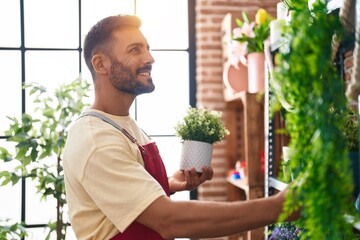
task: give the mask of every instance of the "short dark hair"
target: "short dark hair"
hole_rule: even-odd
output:
[[[106,45],[111,41],[111,35],[113,31],[126,27],[140,28],[141,24],[141,20],[137,16],[133,15],[116,15],[114,16],[106,17],[95,24],[90,30],[86,36],[84,41],[84,45],[83,52],[85,61],[92,75],[94,76],[94,70],[91,61],[94,51],[100,49],[106,49]]]

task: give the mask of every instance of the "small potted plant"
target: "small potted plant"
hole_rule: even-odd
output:
[[[203,108],[199,108],[189,107],[186,114],[182,120],[177,123],[175,127],[176,135],[182,139],[182,150],[180,164],[180,169],[190,169],[194,167],[197,172],[202,172],[202,166],[210,166],[212,155],[213,144],[223,140],[229,132],[227,128],[224,125],[221,119],[221,112],[207,110]]]

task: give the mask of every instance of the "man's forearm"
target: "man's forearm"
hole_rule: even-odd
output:
[[[281,212],[282,208],[283,196],[272,197],[248,201],[234,202],[217,202],[195,201],[172,201],[163,197],[157,200],[139,217],[139,221],[160,233],[165,239],[172,239],[176,237],[216,237],[225,236],[249,230],[267,225],[275,222]],[[159,210],[159,207],[165,210],[165,211]]]

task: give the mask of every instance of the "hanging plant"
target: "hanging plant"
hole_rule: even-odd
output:
[[[343,216],[354,214],[355,209],[353,204],[352,193],[353,187],[352,176],[344,132],[347,115],[347,103],[344,91],[343,81],[336,70],[332,61],[332,40],[335,34],[339,39],[342,35],[342,25],[337,15],[327,13],[326,2],[318,0],[309,9],[307,0],[299,0],[291,1],[292,19],[285,32],[286,42],[279,50],[275,57],[274,79],[280,86],[274,94],[285,99],[291,106],[291,110],[285,114],[286,128],[290,136],[290,147],[297,150],[290,160],[290,166],[300,168],[300,172],[291,185],[291,189],[285,204],[286,213],[280,218],[281,222],[286,215],[301,206],[301,222],[304,233],[300,239],[325,239],[330,240],[353,239],[352,225]]]

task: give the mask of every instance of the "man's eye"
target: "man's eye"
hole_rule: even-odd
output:
[[[135,53],[140,52],[140,49],[137,47],[135,47],[131,49],[130,52]]]

